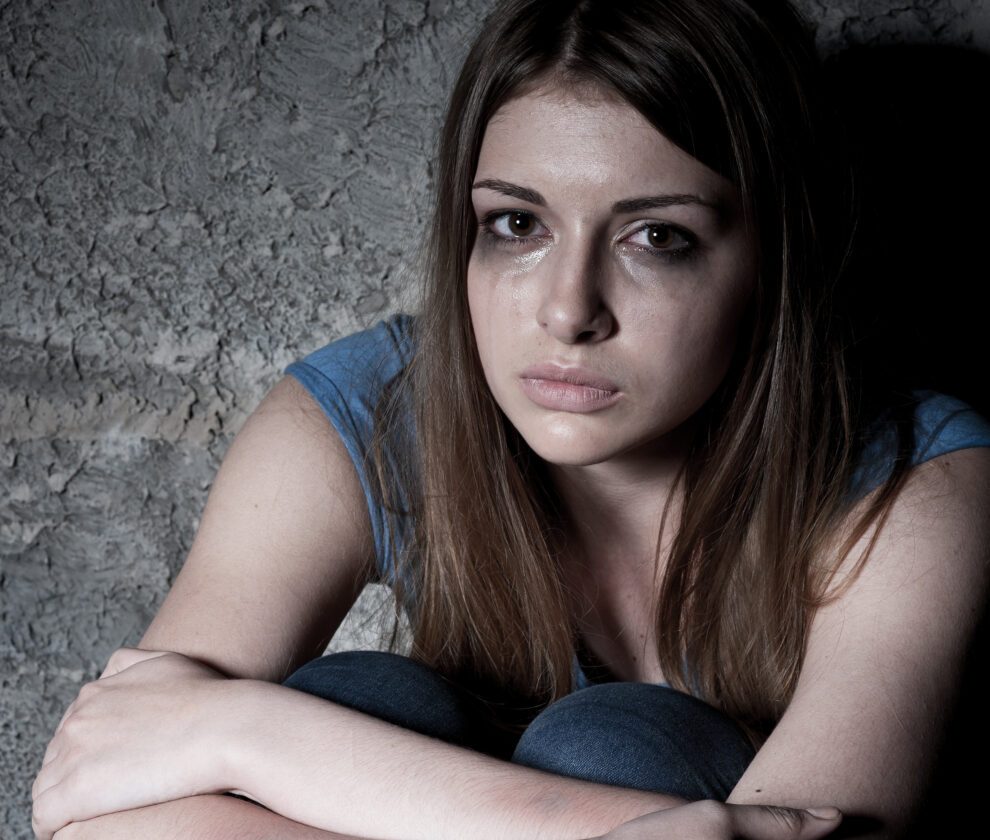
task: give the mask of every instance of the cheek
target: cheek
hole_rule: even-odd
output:
[[[736,300],[726,300],[706,311],[696,324],[697,335],[694,337],[699,347],[703,347],[708,357],[719,358],[731,355],[739,325],[741,313],[741,309]]]
[[[700,406],[720,384],[728,370],[736,348],[738,333],[748,296],[748,286],[739,293],[681,299],[676,307],[659,307],[651,313],[645,313],[640,328],[653,338],[640,344],[652,354],[654,377],[664,383],[659,392]],[[650,360],[643,358],[644,365],[650,370]]]
[[[501,344],[504,350],[509,349],[513,338],[522,323],[522,313],[530,303],[524,289],[532,285],[519,277],[517,273],[501,270],[483,258],[472,255],[467,272],[467,295],[472,325],[482,360]]]
[[[700,327],[700,334],[694,337],[693,342],[696,350],[699,378],[703,379],[709,396],[720,384],[728,371],[736,350],[745,300],[733,299],[724,302],[722,306],[712,312]]]
[[[727,248],[713,264],[710,276],[709,292],[697,300],[694,309],[697,317],[692,319],[690,339],[704,356],[723,368],[727,367],[736,347],[738,334],[755,286],[755,268],[752,262],[753,249],[740,246],[733,248]]]

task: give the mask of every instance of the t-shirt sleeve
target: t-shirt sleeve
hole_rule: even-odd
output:
[[[917,401],[914,412],[914,443],[910,465],[915,466],[947,453],[973,447],[990,447],[990,422],[964,401],[942,393],[920,390],[913,393]],[[865,447],[852,483],[854,499],[863,496],[882,484],[892,471],[897,452],[897,435],[892,423],[882,424]]]
[[[375,410],[384,389],[402,370],[411,358],[413,316],[398,314],[370,328],[334,341],[288,366],[285,371],[301,383],[321,407],[341,438],[354,465],[366,498],[375,545],[377,571],[382,581],[391,584],[394,578],[390,560],[393,537],[386,514],[373,490],[366,461],[371,444]]]

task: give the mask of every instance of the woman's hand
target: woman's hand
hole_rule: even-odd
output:
[[[48,747],[33,787],[33,827],[38,840],[51,840],[53,833],[70,823],[128,809],[226,789],[222,786],[223,764],[220,750],[211,746],[219,723],[224,718],[229,680],[214,669],[179,654],[123,648],[114,653],[100,678],[83,686],[74,702],[68,707]]]
[[[618,826],[598,840],[660,840],[665,837],[680,840],[814,840],[825,837],[838,827],[841,821],[841,813],[835,808],[820,809],[827,816],[819,817],[805,810],[767,805],[727,804],[706,799],[648,814]]]

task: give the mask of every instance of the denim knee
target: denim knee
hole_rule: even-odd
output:
[[[362,712],[413,731],[449,742],[494,754],[502,753],[508,756],[514,743],[504,746],[487,718],[483,705],[470,694],[428,666],[401,655],[379,651],[348,651],[322,656],[305,664],[284,681],[284,685]]]
[[[667,793],[691,800],[706,799],[725,800],[756,752],[733,720],[699,699],[665,686],[639,683],[619,682],[589,686],[555,702],[535,718],[519,740],[512,761],[567,776],[630,788]]]

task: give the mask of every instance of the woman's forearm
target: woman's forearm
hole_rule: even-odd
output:
[[[94,819],[71,824],[55,834],[55,840],[133,840],[138,837],[148,840],[358,840],[351,836],[325,831],[301,824],[252,804],[232,797],[216,795],[202,795],[105,815]]]
[[[409,731],[367,715],[279,685],[251,680],[231,681],[232,699],[219,742],[231,788],[294,820],[320,828],[388,840],[414,837],[447,838],[583,838],[599,835],[637,816],[684,803],[679,798],[618,788],[558,776],[500,760]]]

